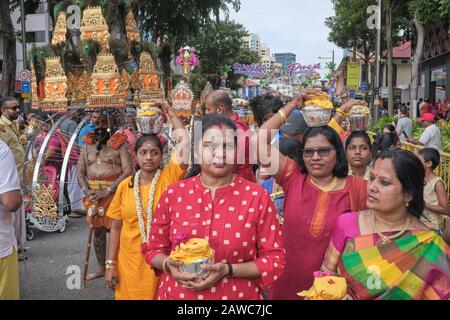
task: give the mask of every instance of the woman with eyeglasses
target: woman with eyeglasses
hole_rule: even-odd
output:
[[[278,184],[282,186],[285,194],[284,211],[284,222],[282,226],[283,239],[286,253],[286,265],[284,273],[275,283],[270,293],[270,299],[289,300],[298,299],[297,293],[310,288],[314,279],[313,273],[320,269],[337,218],[343,213],[365,208],[366,192],[366,181],[352,176],[348,177],[348,166],[343,145],[337,132],[328,126],[323,127],[309,128],[304,135],[302,154],[298,163],[281,154],[276,148],[270,145],[270,131],[281,127],[283,119],[287,118],[292,111],[304,105],[305,94],[301,93],[283,109],[261,126],[258,134],[259,144],[267,144],[268,152],[271,156],[271,164],[273,170],[277,172],[275,176]],[[352,100],[343,105],[341,109],[344,113],[359,102]],[[336,123],[341,119],[337,118]]]

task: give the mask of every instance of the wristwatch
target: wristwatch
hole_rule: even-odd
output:
[[[105,265],[106,270],[114,269],[115,267],[116,266],[114,261],[112,260],[106,260]]]

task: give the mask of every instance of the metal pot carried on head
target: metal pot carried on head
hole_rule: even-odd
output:
[[[331,117],[331,110],[329,109],[325,109],[320,107],[312,106],[306,106],[308,107],[304,107],[301,111],[303,114],[306,123],[307,123],[308,127],[317,127],[329,125],[328,124]]]
[[[136,124],[138,128],[138,131],[142,133],[143,134],[157,134],[161,132],[164,123],[164,119],[160,114],[159,116],[147,117],[148,116],[142,117],[137,117],[136,120]]]
[[[347,117],[350,125],[350,129],[352,132],[357,131],[367,131],[370,123],[370,111],[368,107],[364,105],[357,105],[353,107],[352,108],[350,112],[352,113]]]
[[[164,117],[162,116],[162,112],[160,108],[152,105],[142,103],[136,118],[136,124],[140,133],[145,134],[157,134],[161,132],[164,122]]]
[[[311,95],[309,100],[305,101],[305,107],[301,111],[303,114],[305,121],[309,127],[314,127],[327,126],[330,120],[333,108],[333,104],[328,99],[326,93],[322,92],[318,92],[318,93]]]

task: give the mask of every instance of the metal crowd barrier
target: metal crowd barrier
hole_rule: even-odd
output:
[[[441,161],[440,164],[436,170],[436,174],[440,176],[445,183],[446,185],[447,195],[450,203],[450,153],[442,152],[440,152],[441,157]],[[406,142],[402,142],[402,149],[404,149],[412,152],[416,154],[417,154],[420,149],[424,148],[425,147]],[[368,133],[371,137],[375,137],[375,133],[369,132]]]

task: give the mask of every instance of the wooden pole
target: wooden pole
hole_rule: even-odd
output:
[[[93,237],[94,227],[93,222],[93,218],[92,221],[90,225],[89,226],[89,230],[87,243],[86,248],[86,253],[84,263],[83,283],[83,288],[87,288],[87,277],[89,261],[91,248],[92,241]]]

